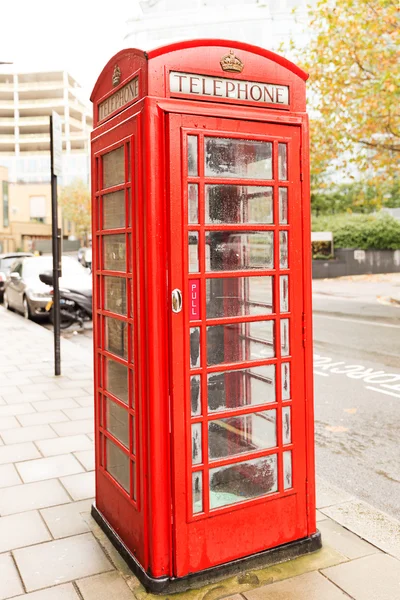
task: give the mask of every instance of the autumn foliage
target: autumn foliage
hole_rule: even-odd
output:
[[[400,151],[400,98],[399,94],[400,74],[400,5],[398,0],[320,0],[311,12],[311,42],[301,55],[302,66],[311,74],[308,84],[310,104],[311,126],[311,155],[312,173],[317,179],[325,172],[329,164],[348,173],[357,172],[376,183],[380,181],[394,181],[398,175]]]
[[[59,203],[62,209],[63,217],[75,223],[77,234],[86,244],[91,228],[91,197],[89,189],[83,181],[76,179],[73,183],[62,188],[59,197]]]

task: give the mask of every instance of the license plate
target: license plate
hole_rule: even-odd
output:
[[[51,299],[46,305],[45,309],[47,310],[45,311],[49,311],[53,304],[53,302]]]

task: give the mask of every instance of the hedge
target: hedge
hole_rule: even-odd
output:
[[[372,215],[360,214],[341,214],[313,217],[312,224],[312,231],[329,231],[333,232],[334,248],[348,248],[386,250],[395,250],[400,249],[400,222],[390,215],[382,213]]]

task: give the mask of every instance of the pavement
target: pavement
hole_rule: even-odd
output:
[[[157,597],[147,593],[91,517],[90,510],[94,494],[93,405],[92,352],[68,339],[62,339],[62,377],[53,376],[53,339],[51,331],[0,308],[0,599],[53,600],[150,600]],[[193,600],[335,600],[400,600],[400,522],[366,503],[321,479],[317,479],[317,519],[324,547],[316,553],[264,569],[253,570],[176,596]]]
[[[399,273],[377,274],[357,275],[326,279],[314,279],[312,283],[313,291],[313,295],[321,295],[357,301],[361,299],[365,302],[387,304],[400,305],[400,271]]]

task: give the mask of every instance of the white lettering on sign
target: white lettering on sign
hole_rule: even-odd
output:
[[[98,120],[101,121],[117,110],[121,108],[139,96],[139,84],[138,77],[135,78],[98,105]]]
[[[202,75],[198,75],[171,71],[169,75],[170,87],[170,93],[173,95],[178,94],[204,96],[250,101],[266,104],[289,105],[289,86],[266,83],[220,78]]]

